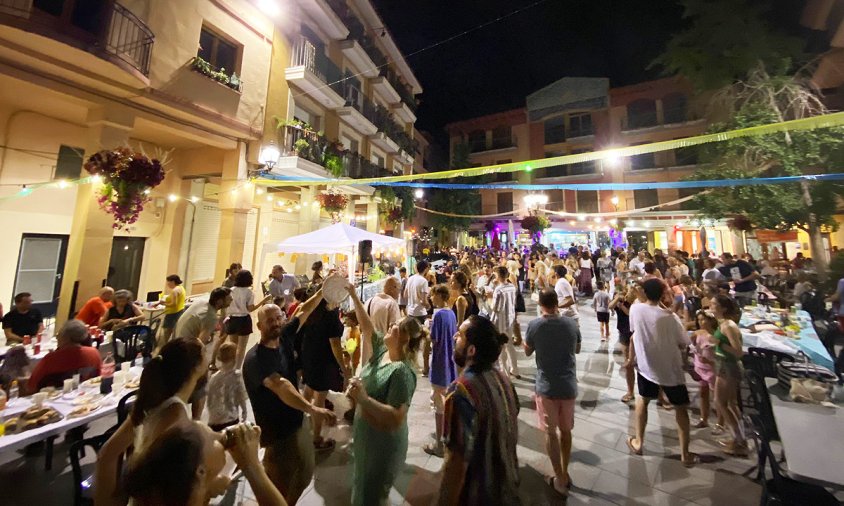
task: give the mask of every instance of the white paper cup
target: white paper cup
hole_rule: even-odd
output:
[[[127,362],[129,361],[121,363],[120,367],[122,372],[127,372],[129,371],[131,366],[131,362]]]
[[[79,373],[73,375],[72,379],[73,383],[73,389],[75,390],[79,388],[80,384],[81,377]]]
[[[43,404],[47,398],[48,394],[45,392],[38,392],[40,393],[35,393],[32,397],[33,404],[35,408],[42,408]]]
[[[73,391],[73,378],[64,380],[63,387],[63,393],[67,394]]]

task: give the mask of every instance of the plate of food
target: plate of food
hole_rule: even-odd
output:
[[[92,403],[87,403],[79,406],[73,409],[67,416],[69,418],[75,418],[85,416],[99,409],[100,405],[99,403],[94,402]]]
[[[5,421],[5,428],[8,433],[15,433],[35,429],[62,420],[62,415],[52,408],[46,407],[37,408],[33,407],[28,409],[18,417],[14,417]]]
[[[82,382],[79,386],[86,387],[90,387],[99,386],[102,380],[103,379],[99,376],[95,376]]]
[[[332,275],[325,279],[322,286],[322,291],[323,297],[330,305],[338,305],[346,299],[349,295],[346,289],[349,283],[347,279],[337,275]]]

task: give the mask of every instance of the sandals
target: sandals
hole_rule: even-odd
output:
[[[554,492],[563,497],[567,497],[569,493],[571,486],[571,480],[569,479],[566,486],[566,490],[563,492],[559,491],[555,486],[556,477],[552,475],[546,478],[545,482]]]
[[[423,446],[423,451],[427,454],[440,458],[444,458],[444,449],[442,444],[438,445],[429,443]]]
[[[331,439],[324,439],[320,438],[320,439],[314,441],[313,443],[315,451],[329,451],[335,449],[336,444],[335,440]]]
[[[626,443],[629,449],[633,454],[641,456],[643,452],[641,445],[638,449],[635,448],[633,444],[634,436],[628,436],[627,440],[626,438]]]
[[[698,421],[698,423],[693,426],[696,428],[704,428],[709,426],[708,422],[707,422],[702,419]]]
[[[630,394],[626,394],[621,398],[621,402],[626,403],[628,403],[634,400],[635,398],[635,396]]]
[[[681,458],[681,462],[685,468],[691,468],[693,467],[700,462],[700,459],[698,455],[693,453],[689,453],[690,458],[687,460]]]

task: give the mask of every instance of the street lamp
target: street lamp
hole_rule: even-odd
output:
[[[259,162],[267,167],[271,171],[281,155],[277,147],[271,142],[271,143],[263,148],[260,154],[259,158]]]
[[[416,189],[414,193],[414,197],[417,199],[421,199],[424,197],[424,193],[423,189],[419,188],[417,189]]]
[[[617,207],[619,203],[619,199],[617,195],[613,195],[613,197],[611,198],[611,202],[617,209]]]
[[[543,194],[527,194],[524,198],[525,205],[529,208],[537,208],[543,206],[547,204],[549,199],[547,195]]]

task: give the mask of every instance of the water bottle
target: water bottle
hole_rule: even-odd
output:
[[[107,394],[112,391],[113,377],[115,369],[115,361],[111,352],[109,352],[103,362],[101,369],[101,375],[100,392],[103,394]]]
[[[18,382],[17,380],[13,380],[10,387],[9,391],[8,400],[10,403],[17,399],[19,396],[19,391]]]

